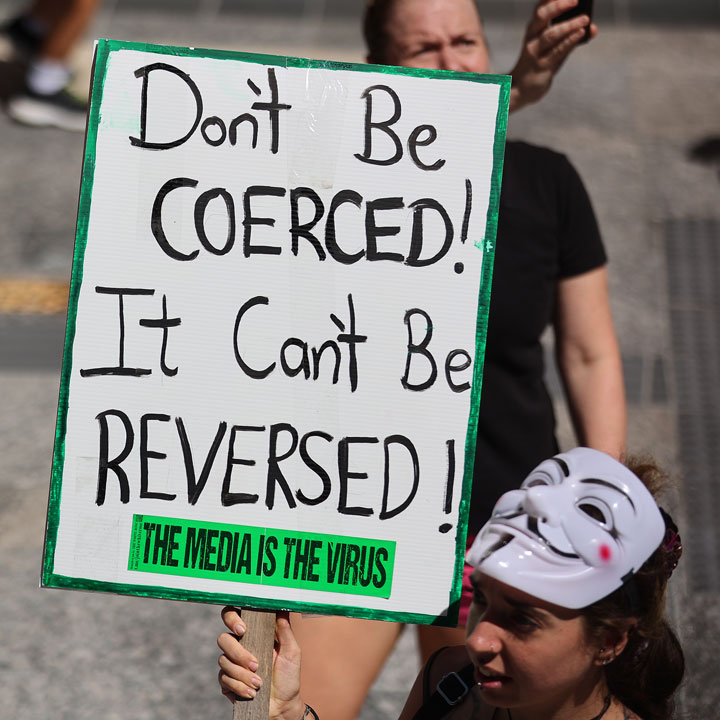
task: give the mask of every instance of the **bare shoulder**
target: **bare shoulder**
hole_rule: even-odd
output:
[[[451,672],[457,672],[470,663],[470,659],[464,646],[460,645],[443,649],[436,655],[430,667],[430,673],[429,677],[430,687],[434,688],[441,679],[447,674]]]
[[[430,667],[429,680],[429,688],[432,693],[443,677],[450,673],[459,671],[470,663],[470,661],[464,646],[458,646],[445,649],[438,654]],[[481,700],[478,687],[473,684],[467,697],[445,717],[449,719],[456,720],[505,720],[505,715],[494,717],[494,709]]]

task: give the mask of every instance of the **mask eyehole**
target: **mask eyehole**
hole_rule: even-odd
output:
[[[503,533],[497,541],[493,545],[488,548],[480,559],[478,564],[482,563],[486,559],[495,552],[510,543],[513,538],[512,534]]]
[[[581,503],[577,506],[579,510],[603,526],[607,526],[609,523],[602,509],[596,505],[584,502],[586,503]]]
[[[548,486],[553,484],[549,477],[543,476],[537,476],[526,479],[522,486],[525,490],[533,487],[544,486]]]

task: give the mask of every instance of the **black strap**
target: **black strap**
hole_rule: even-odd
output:
[[[423,694],[422,696],[423,704],[428,700],[432,693],[430,686],[431,671],[437,658],[443,651],[448,649],[448,646],[444,646],[433,653],[429,658],[425,664],[423,675]]]
[[[433,663],[443,648],[432,655],[426,665],[423,678],[423,704],[414,716],[414,720],[436,720],[445,716],[451,709],[459,704],[468,694],[474,683],[474,665],[470,663],[457,672],[451,672],[444,675],[438,683],[435,692],[430,694],[429,684],[430,670]]]

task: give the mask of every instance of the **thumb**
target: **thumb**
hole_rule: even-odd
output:
[[[291,626],[289,612],[287,611],[278,611],[276,615],[276,626],[275,630],[276,640],[276,648],[278,655],[283,657],[288,660],[299,662],[300,652],[300,648]]]

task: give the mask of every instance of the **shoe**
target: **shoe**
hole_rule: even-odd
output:
[[[39,52],[43,41],[43,35],[29,29],[25,19],[21,16],[9,20],[0,27],[0,60],[9,61],[15,60],[26,61]]]
[[[25,89],[22,93],[11,97],[6,105],[7,114],[14,120],[22,124],[39,127],[53,127],[69,131],[76,131],[81,132],[85,130],[87,115],[87,104],[79,100],[63,89],[53,94],[43,95]]]

